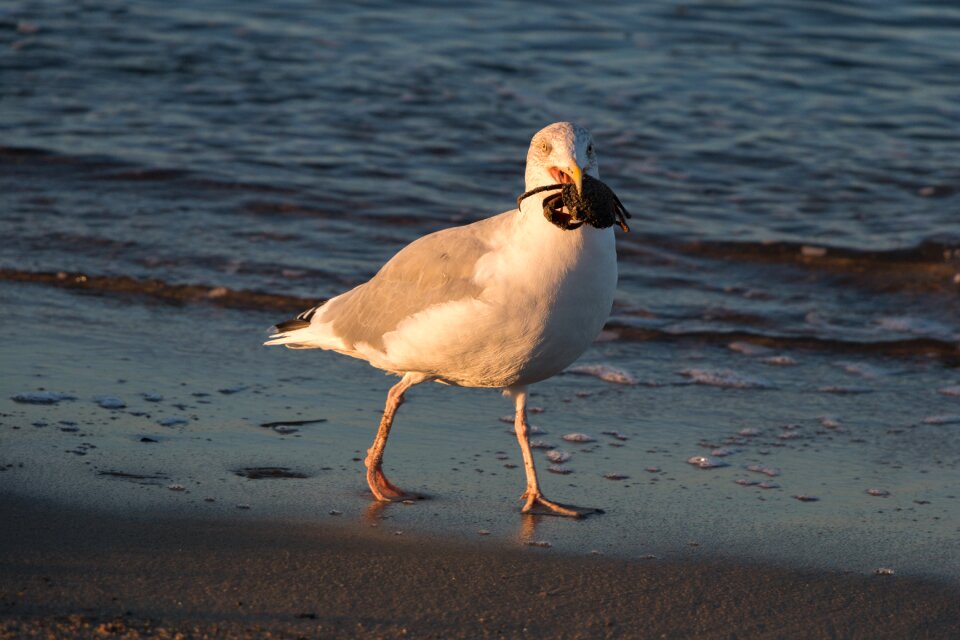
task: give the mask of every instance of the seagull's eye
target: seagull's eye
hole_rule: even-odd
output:
[[[594,153],[594,148],[592,144],[590,144],[589,146],[588,144],[587,151],[588,155],[592,156]]]
[[[549,142],[543,141],[540,143],[540,147],[541,151],[545,154],[549,154],[551,152],[552,148],[551,144]]]

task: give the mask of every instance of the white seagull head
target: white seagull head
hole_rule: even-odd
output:
[[[592,137],[588,130],[571,122],[558,122],[546,126],[534,135],[528,150],[525,177],[526,191],[545,185],[573,183],[581,190],[582,175],[587,174],[594,178],[600,179],[597,158]]]

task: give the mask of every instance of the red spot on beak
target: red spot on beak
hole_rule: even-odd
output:
[[[565,184],[572,183],[573,179],[567,174],[557,167],[550,167],[549,170],[550,173],[555,182],[561,184]]]

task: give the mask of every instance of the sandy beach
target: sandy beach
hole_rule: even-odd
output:
[[[0,5],[0,336],[0,637],[583,638],[960,638],[960,254],[957,158],[959,8],[944,2],[645,2],[457,3],[343,3],[334,10],[308,2],[44,2]],[[525,187],[525,157],[533,132],[563,119],[591,130],[602,178],[632,214],[629,233],[616,232],[618,279],[610,316],[597,338],[571,367],[530,387],[529,411],[542,490],[551,500],[605,511],[584,520],[520,516],[525,476],[509,401],[497,390],[419,384],[406,395],[382,464],[396,485],[429,498],[409,504],[372,505],[363,463],[394,380],[362,361],[331,353],[263,347],[268,328],[373,278],[389,258],[419,237],[512,210]],[[553,254],[515,271],[535,282]]]
[[[960,592],[941,583],[896,577],[795,571],[723,561],[676,562],[564,556],[546,548],[509,549],[483,542],[454,544],[435,539],[403,535],[365,523],[347,529],[269,521],[168,517],[132,518],[4,497],[0,503],[5,525],[0,530],[0,638],[181,637],[460,638],[948,638],[960,635]]]

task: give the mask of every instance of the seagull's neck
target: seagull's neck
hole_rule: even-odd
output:
[[[543,222],[552,227],[543,216],[543,200],[559,192],[552,190],[546,190],[539,193],[532,194],[523,199],[519,204],[520,218],[526,222]],[[544,165],[532,165],[528,163],[525,174],[525,187],[524,194],[541,187],[557,184]]]

